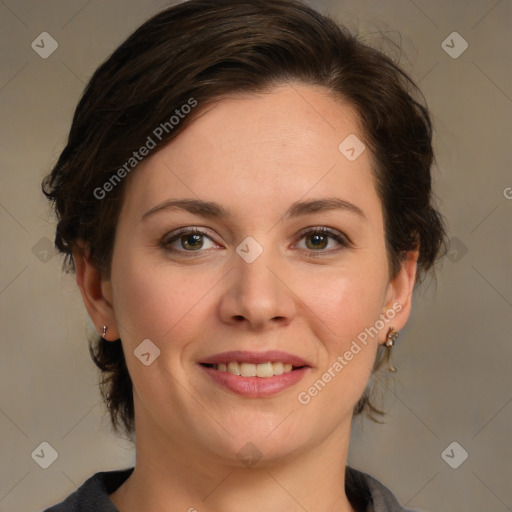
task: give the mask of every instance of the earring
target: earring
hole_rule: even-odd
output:
[[[396,339],[399,337],[399,332],[395,331],[393,327],[390,327],[386,337],[385,346],[389,348],[393,347]]]
[[[108,327],[104,325],[103,327],[102,338],[105,338],[106,333],[108,329]]]

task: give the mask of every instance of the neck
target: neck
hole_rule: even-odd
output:
[[[343,434],[334,434],[312,449],[278,460],[268,460],[264,457],[247,468],[237,460],[222,460],[215,454],[205,455],[204,450],[195,451],[189,448],[191,443],[175,443],[165,436],[145,435],[150,430],[138,429],[136,444],[137,459],[133,473],[122,486],[109,497],[121,512],[146,512],[157,510],[168,512],[176,510],[205,512],[216,511],[231,512],[243,510],[247,512],[266,510],[270,512],[286,510],[291,512],[309,510],[324,510],[332,512],[355,512],[345,495],[344,480],[350,430],[350,424]]]

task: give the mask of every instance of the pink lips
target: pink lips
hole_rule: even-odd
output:
[[[293,367],[309,366],[308,363],[299,357],[282,351],[270,351],[258,353],[257,352],[241,351],[230,351],[214,355],[201,360],[200,363],[207,364],[212,364],[227,363],[231,361],[243,362],[255,364],[259,364],[267,362],[279,362],[292,364]]]
[[[237,394],[254,398],[259,398],[271,396],[291,387],[303,378],[309,372],[311,367],[302,358],[280,351],[269,351],[260,353],[244,351],[230,351],[211,356],[201,360],[200,366],[211,379],[219,385]],[[243,377],[219,371],[204,364],[211,365],[232,362],[259,364],[267,362],[280,362],[290,364],[295,368],[289,372],[264,378],[256,377]]]

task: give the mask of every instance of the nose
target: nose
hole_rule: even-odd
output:
[[[295,303],[293,291],[289,288],[285,263],[277,261],[277,257],[268,249],[264,248],[260,255],[252,261],[241,256],[236,252],[233,257],[233,267],[226,277],[225,287],[220,302],[220,315],[223,322],[235,325],[244,326],[246,330],[262,331],[289,324],[295,313]]]

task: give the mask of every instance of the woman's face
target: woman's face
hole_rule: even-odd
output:
[[[193,122],[178,138],[142,163],[129,178],[116,233],[110,281],[103,284],[106,296],[110,296],[134,389],[137,440],[152,439],[153,444],[193,456],[200,453],[233,463],[243,454],[272,459],[325,445],[334,446],[347,439],[353,410],[367,383],[379,343],[383,342],[389,326],[402,327],[406,320],[413,270],[407,268],[393,281],[389,280],[381,203],[374,187],[369,151],[357,146],[363,139],[354,110],[326,95],[323,89],[296,84],[279,87],[271,93],[222,100]],[[171,201],[183,201],[182,207],[172,206]]]

